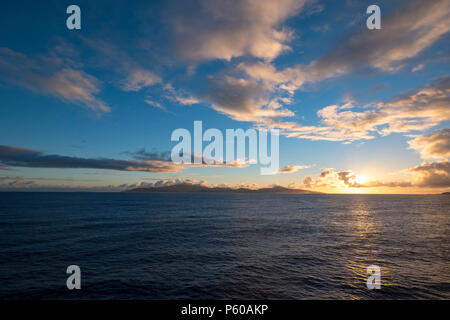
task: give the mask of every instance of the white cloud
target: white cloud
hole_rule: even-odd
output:
[[[375,138],[374,133],[385,135],[395,132],[405,133],[430,128],[448,118],[448,93],[445,88],[424,87],[414,95],[386,103],[378,103],[372,106],[364,106],[364,110],[355,112],[356,107],[351,105],[335,105],[324,108],[318,113],[324,125],[318,126],[303,126],[294,122],[286,122],[283,118],[293,116],[294,112],[287,107],[290,103],[290,97],[307,83],[315,83],[325,79],[367,67],[393,72],[403,65],[405,60],[414,57],[440,39],[450,30],[450,2],[443,0],[437,0],[432,2],[414,2],[383,18],[383,29],[374,31],[365,28],[324,56],[307,65],[298,65],[278,70],[271,64],[266,61],[239,63],[235,69],[210,78],[209,94],[200,98],[210,103],[214,109],[236,120],[253,122],[257,124],[282,128],[287,136],[316,140],[349,141]]]
[[[437,161],[435,162],[425,162],[419,166],[408,169],[408,171],[416,175],[416,178],[413,184],[423,187],[442,188],[446,188],[450,187],[450,161]]]
[[[407,133],[415,131],[422,131],[435,126],[450,119],[450,78],[444,78],[439,81],[417,89],[410,94],[399,97],[387,102],[379,102],[367,105],[359,106],[351,102],[340,105],[333,105],[322,108],[318,111],[318,115],[321,119],[322,125],[316,126],[304,126],[290,122],[274,122],[269,124],[280,128],[282,132],[289,137],[296,137],[304,139],[338,141],[351,141],[374,138],[376,134],[383,135],[388,135],[392,133]]]
[[[159,102],[155,101],[152,100],[148,98],[144,100],[146,103],[150,105],[159,109],[167,112],[167,110],[163,105],[162,106]]]
[[[411,71],[414,72],[416,72],[424,69],[425,68],[425,64],[420,64],[416,66],[414,67],[413,67]]]
[[[299,170],[308,168],[311,166],[305,165],[290,165],[283,167],[279,169],[278,173],[293,173],[299,171]]]
[[[33,91],[39,93],[49,94],[67,102],[78,104],[98,112],[109,112],[110,108],[100,99],[96,96],[100,91],[100,81],[94,77],[81,70],[78,70],[67,67],[62,67],[58,61],[53,64],[49,61],[43,62],[38,59],[33,60],[23,54],[7,48],[0,48],[0,70],[3,74],[5,80]]]
[[[423,135],[411,136],[415,139],[408,141],[411,148],[419,152],[423,159],[450,159],[450,128],[440,130],[436,131],[427,135]]]
[[[290,49],[287,43],[292,37],[292,32],[281,25],[290,17],[298,13],[305,4],[306,0],[232,0],[228,1],[216,0],[200,0],[194,2],[184,2],[170,3],[172,8],[170,18],[177,48],[180,55],[186,58],[196,60],[224,59],[229,60],[233,58],[247,55],[268,60],[272,60],[283,52]]]
[[[128,72],[127,78],[122,81],[122,89],[125,91],[138,91],[145,87],[148,87],[161,82],[160,78],[152,72],[147,70],[141,69],[133,69]]]
[[[358,181],[358,175],[350,170],[337,172],[335,169],[324,169],[315,179],[309,176],[305,177],[303,183],[306,188],[364,188],[393,187],[410,188],[408,187],[429,188],[446,188],[450,187],[450,161],[425,162],[420,165],[402,171],[409,175],[406,179],[399,181],[395,180],[389,181],[369,180],[362,183]]]

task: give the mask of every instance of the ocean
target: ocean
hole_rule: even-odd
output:
[[[443,195],[371,195],[219,194],[53,193],[0,193],[0,299],[450,299],[450,197]],[[81,290],[68,290],[66,285],[68,265],[78,265],[81,270]],[[368,290],[366,283],[370,264],[380,267],[381,289]]]

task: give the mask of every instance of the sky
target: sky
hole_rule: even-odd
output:
[[[275,185],[333,193],[439,193],[450,190],[450,2],[446,0],[400,1],[245,0],[141,1],[18,1],[3,3],[0,17],[0,191],[119,191],[138,186],[157,186],[181,183],[254,188]],[[280,129],[280,171],[271,175],[260,175],[260,164],[230,165],[177,165],[170,160],[170,153],[175,144],[170,136],[177,127],[193,131],[194,121],[202,121],[203,129]],[[81,30],[69,30],[66,25],[68,5],[77,4],[81,10]],[[369,30],[366,25],[368,5],[377,4],[381,10],[381,29]]]

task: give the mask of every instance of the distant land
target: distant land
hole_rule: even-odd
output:
[[[265,193],[288,194],[321,194],[321,192],[318,192],[300,189],[295,189],[287,188],[280,186],[271,187],[267,188],[251,189],[245,188],[240,188],[236,189],[224,187],[209,187],[196,185],[184,184],[177,184],[177,185],[154,187],[136,188],[124,191],[124,192],[139,193]]]
[[[441,194],[446,195],[450,195],[450,192],[444,192]]]

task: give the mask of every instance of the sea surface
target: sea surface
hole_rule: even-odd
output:
[[[443,195],[323,195],[241,194],[150,194],[101,193],[0,193],[0,299],[450,299],[450,197]],[[81,290],[67,290],[66,285],[68,265],[78,265],[81,269]],[[378,265],[381,271],[381,290],[369,290],[366,286],[368,265]]]

